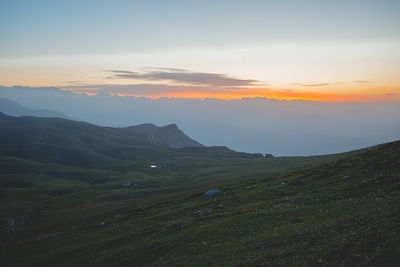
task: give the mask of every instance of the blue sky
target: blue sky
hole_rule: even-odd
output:
[[[138,95],[135,84],[149,84],[149,80],[113,79],[103,70],[134,72],[142,71],[140,77],[149,77],[142,67],[183,69],[185,76],[197,74],[201,77],[217,76],[235,79],[257,81],[257,88],[243,88],[243,94],[232,95],[232,88],[208,88],[200,93],[185,83],[177,84],[168,79],[152,80],[151,84],[161,87],[186,86],[177,96],[168,92],[148,97],[170,96],[217,97],[226,98],[259,96],[285,98],[288,90],[299,92],[304,100],[310,93],[315,93],[310,99],[347,100],[352,101],[399,100],[400,87],[400,32],[400,1],[390,0],[374,1],[368,0],[304,1],[233,1],[79,1],[13,1],[1,0],[0,5],[0,72],[0,85],[55,86],[70,88],[74,86],[85,86],[89,88],[118,85],[131,86],[130,95]],[[157,77],[172,76],[168,73]],[[353,81],[366,81],[359,84]]]
[[[0,5],[0,28],[2,39],[0,52],[2,57],[48,55],[116,53],[176,49],[190,47],[200,47],[229,46],[253,43],[314,42],[331,42],[399,41],[400,21],[399,17],[400,1],[372,1],[368,0],[328,1],[184,1],[18,1],[2,1]]]

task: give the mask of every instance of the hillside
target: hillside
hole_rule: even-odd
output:
[[[154,141],[166,144],[172,148],[197,147],[203,147],[203,145],[185,135],[178,127],[176,124],[172,124],[161,127],[158,127],[152,124],[140,124],[142,125],[132,126],[125,128],[126,131],[139,138],[147,140]]]
[[[18,117],[10,116],[0,113],[0,155],[18,157],[23,159],[92,168],[108,168],[120,160],[141,160],[145,159],[156,161],[181,155],[182,153],[171,148],[190,146],[203,146],[188,137],[174,125],[159,127],[152,125],[144,125],[121,128],[102,127],[83,122],[54,118]],[[224,155],[241,157],[244,153],[238,153],[228,149]]]
[[[195,188],[182,188],[147,199],[142,197],[108,202],[92,202],[98,195],[86,189],[86,196],[80,195],[78,202],[92,198],[86,205],[67,208],[68,216],[63,209],[67,203],[60,200],[52,204],[52,210],[45,213],[40,212],[32,216],[31,223],[15,232],[14,238],[3,241],[1,255],[4,262],[18,266],[41,265],[95,265],[99,266],[118,265],[150,266],[169,265],[203,265],[244,266],[253,265],[282,266],[399,266],[400,251],[400,193],[400,142],[394,142],[351,155],[320,166],[283,175],[269,175],[259,176],[249,173],[248,179],[234,184],[214,183]],[[204,193],[215,186],[224,193],[210,198],[205,198]],[[24,162],[25,168],[41,168],[32,162]],[[34,205],[24,209],[25,214],[40,209]],[[71,184],[63,190],[72,190],[77,184]],[[86,177],[95,177],[100,174],[88,173]],[[61,193],[65,201],[68,193]]]

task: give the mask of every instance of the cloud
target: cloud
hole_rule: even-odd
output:
[[[352,82],[357,83],[366,84],[373,83],[371,81],[365,80],[357,80]]]
[[[108,70],[108,72],[117,73],[117,75],[140,75],[136,72],[129,71],[119,70]]]
[[[310,83],[306,84],[302,83],[294,83],[295,85],[309,87],[315,87],[328,86],[333,84],[331,83]]]
[[[386,96],[395,96],[398,94],[394,93],[385,93]]]
[[[231,87],[246,86],[251,86],[256,85],[260,81],[249,79],[241,79],[229,76],[225,74],[210,73],[198,72],[194,72],[187,70],[182,69],[164,68],[144,68],[151,70],[142,73],[138,72],[122,70],[106,70],[113,74],[112,78],[125,79],[139,80],[156,81],[169,81],[193,85],[205,85],[222,87],[227,86]]]
[[[185,69],[176,68],[172,68],[156,67],[141,67],[141,69],[149,70],[147,69],[154,70],[161,70],[166,71],[164,70],[173,71],[188,71]]]
[[[294,85],[302,86],[307,87],[320,87],[333,85],[338,84],[356,83],[361,84],[369,84],[373,82],[366,80],[353,80],[355,81],[347,82],[339,81],[335,82],[315,83],[294,83]]]

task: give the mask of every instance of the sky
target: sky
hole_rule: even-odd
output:
[[[112,126],[127,126],[142,123],[153,123],[160,126],[175,123],[189,136],[206,145],[223,145],[239,151],[269,153],[276,155],[311,155],[343,152],[400,139],[400,0],[275,0],[201,0],[170,1],[79,0],[0,0],[0,97],[7,98],[32,109],[50,109],[63,112],[68,116],[99,125]]]
[[[90,1],[46,1],[0,0],[0,85],[5,86],[17,85],[39,87],[54,86],[74,94],[132,96],[156,99],[161,97],[206,99],[215,98],[227,100],[260,97],[273,98],[279,100],[309,100],[323,102],[400,102],[400,0],[353,0],[321,1],[315,0],[251,1],[190,1]]]

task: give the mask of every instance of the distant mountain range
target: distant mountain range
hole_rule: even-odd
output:
[[[140,124],[142,125],[132,126],[120,130],[126,132],[135,137],[146,140],[158,142],[166,144],[172,148],[197,147],[203,147],[203,145],[185,135],[177,126],[176,124],[172,124],[161,127],[151,124]],[[0,112],[13,116],[27,116],[49,118],[60,118],[72,120],[76,120],[61,112],[44,109],[33,110],[23,106],[18,103],[5,98],[0,98]]]
[[[25,116],[46,117],[52,117],[68,119],[74,119],[64,114],[64,113],[52,110],[42,109],[33,110],[25,107],[16,102],[10,100],[6,98],[0,98],[0,112],[13,116]]]
[[[150,124],[146,124],[122,128],[102,127],[87,123],[59,118],[40,118],[28,116],[15,117],[0,113],[0,156],[11,156],[36,161],[79,166],[83,167],[100,168],[111,165],[120,160],[151,160],[156,161],[170,158],[194,155],[201,157],[208,157],[212,154],[222,158],[242,157],[240,158],[259,158],[264,156],[257,154],[252,154],[236,152],[225,147],[205,147],[187,136],[174,124],[160,127]]]

